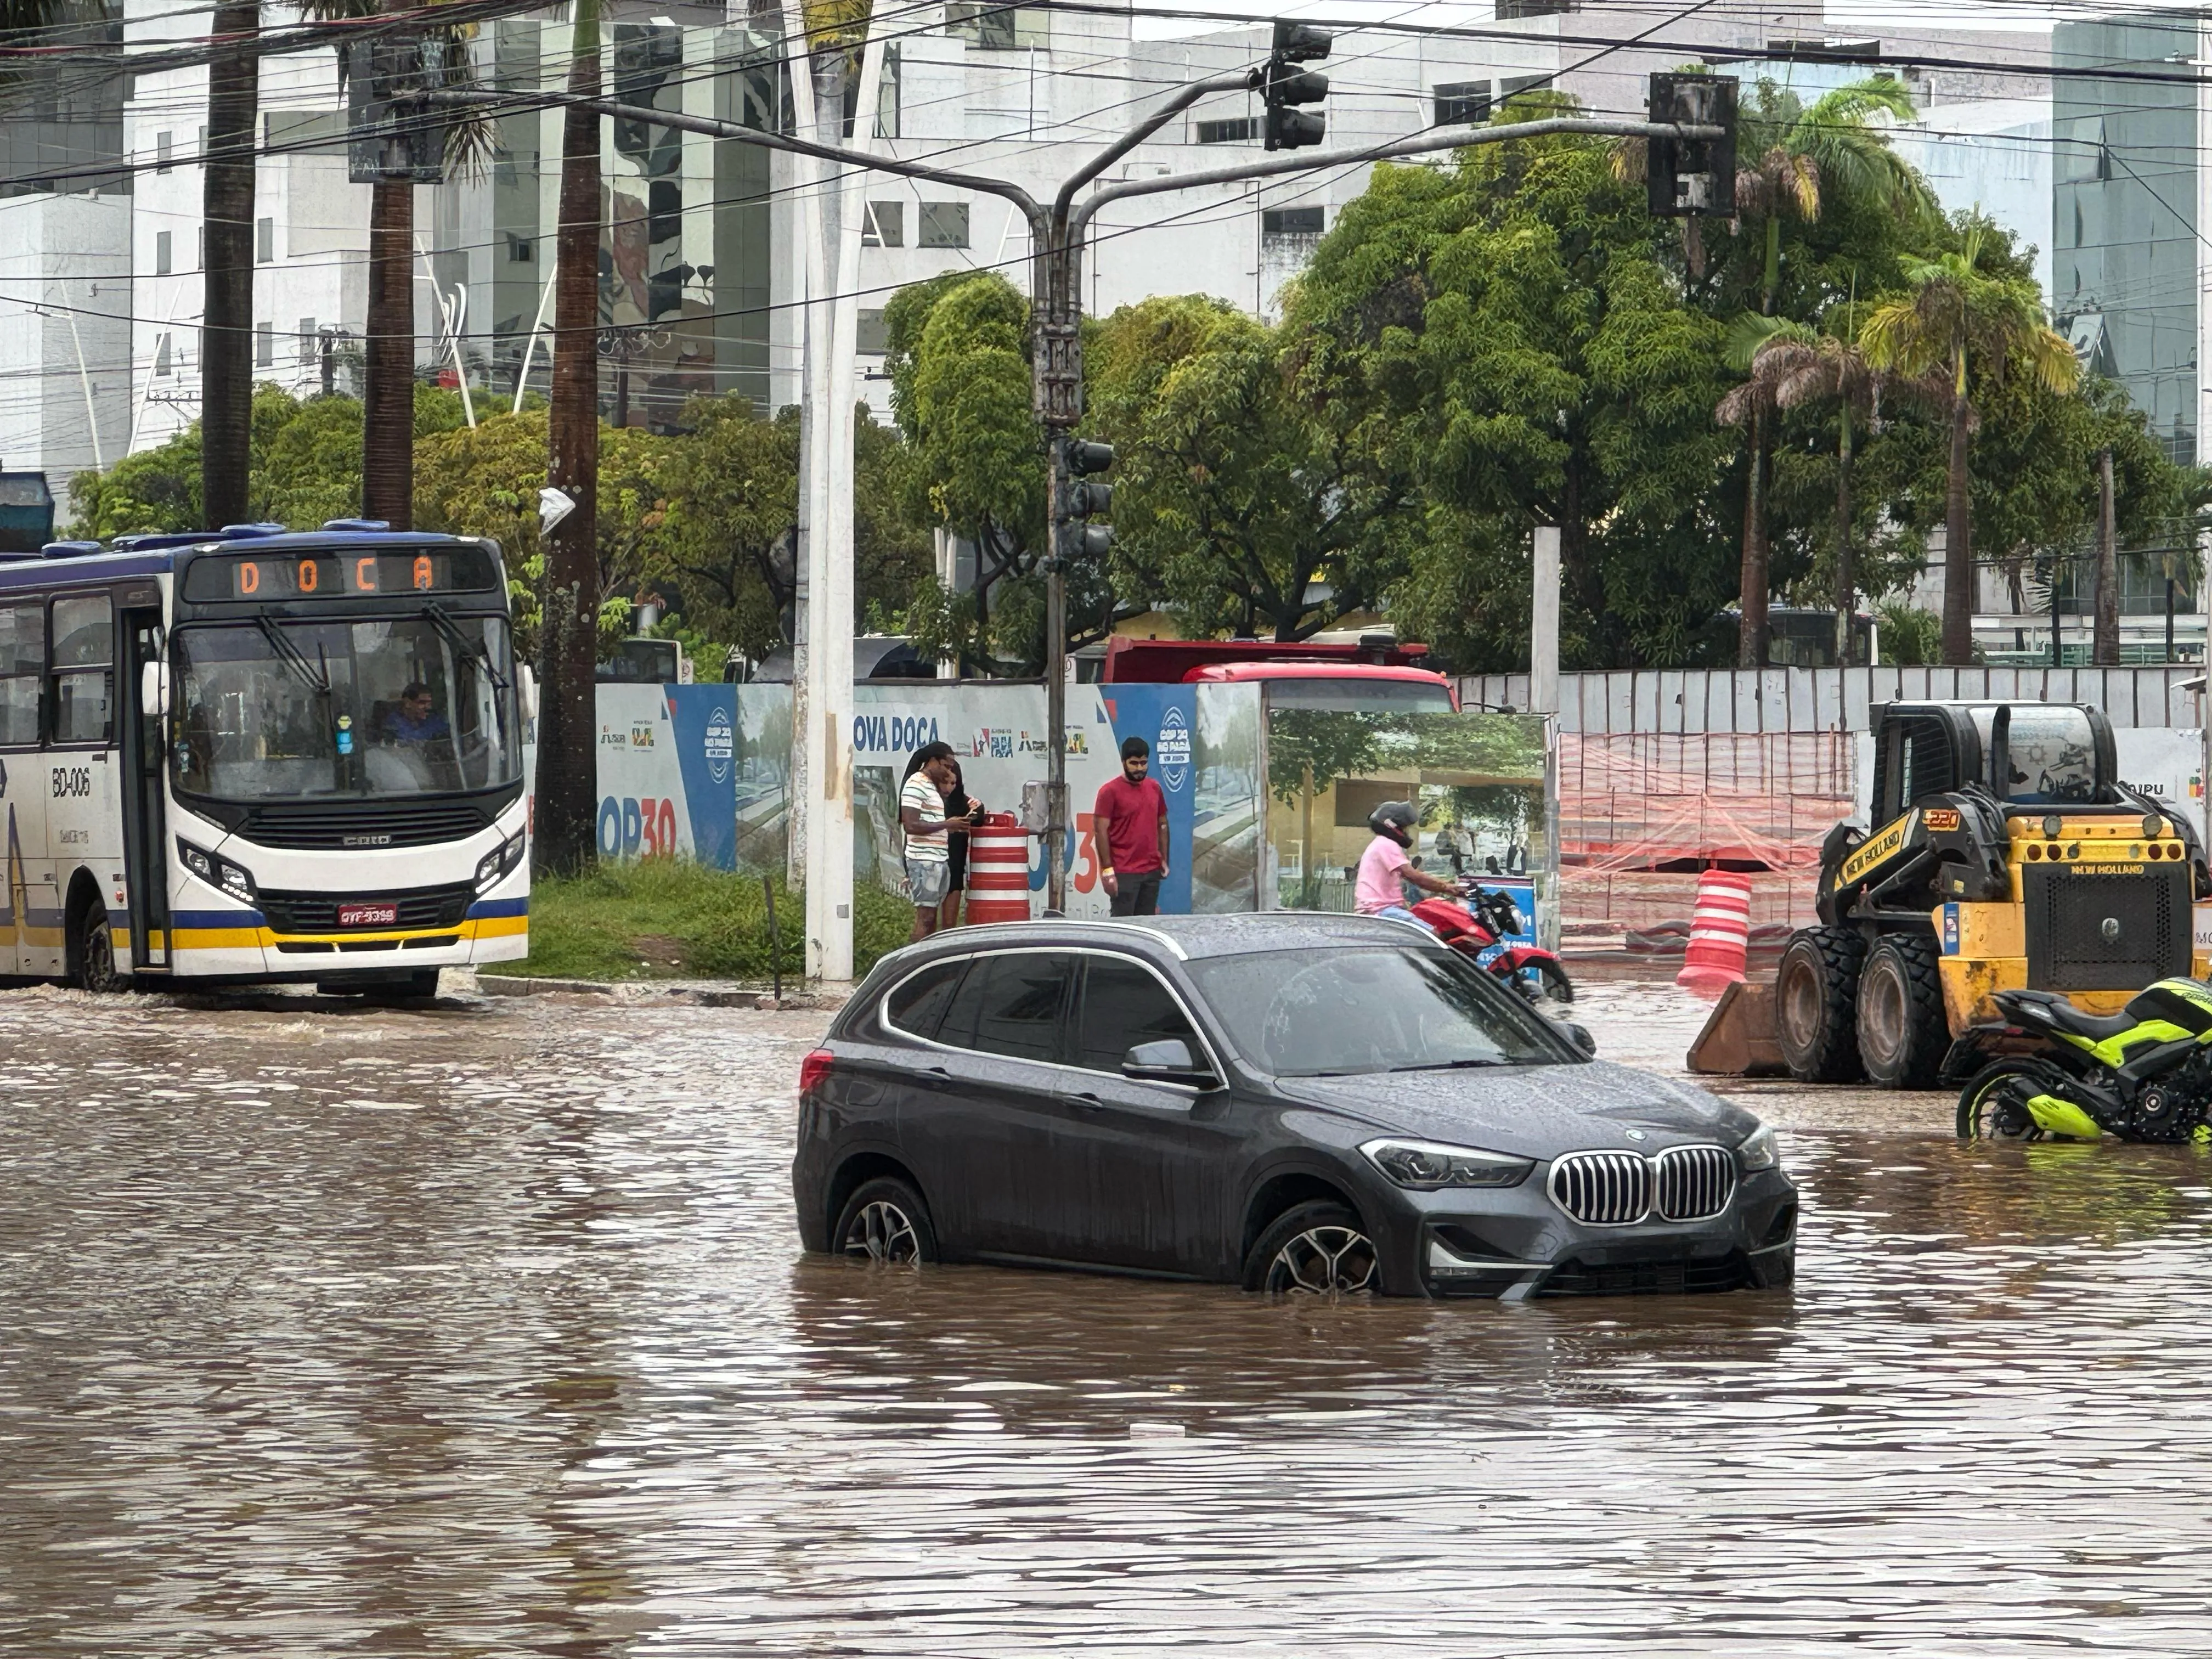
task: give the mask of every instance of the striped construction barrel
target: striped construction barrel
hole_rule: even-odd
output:
[[[1700,876],[1686,962],[1676,980],[1677,985],[1702,996],[1717,997],[1729,984],[1745,981],[1752,883],[1746,874],[1709,869]]]
[[[968,832],[967,891],[964,919],[974,924],[1026,921],[1030,918],[1030,837],[1011,813],[994,813]]]

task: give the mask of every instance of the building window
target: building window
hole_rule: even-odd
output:
[[[1260,135],[1260,124],[1256,118],[1244,118],[1198,121],[1195,125],[1197,143],[1202,145],[1248,142],[1256,139]]]
[[[1508,100],[1524,91],[1549,86],[1553,78],[1551,75],[1539,74],[1502,77],[1499,82],[1500,102]],[[1559,10],[1566,9],[1561,6]]]
[[[167,378],[172,374],[171,338],[166,332],[158,339],[152,374],[158,378]]]
[[[924,203],[921,204],[919,220],[919,246],[924,248],[967,248],[969,245],[969,204],[966,203]]]
[[[1486,81],[1438,84],[1432,88],[1433,125],[1439,126],[1482,125],[1488,121],[1491,107],[1490,82]]]
[[[1318,206],[1262,210],[1262,235],[1270,236],[1319,236],[1324,229],[1324,210]]]
[[[896,201],[868,202],[862,229],[862,246],[901,247],[904,246],[903,224],[903,204]]]
[[[884,46],[880,73],[876,135],[878,138],[896,138],[900,137],[901,62],[899,46],[894,42]]]
[[[1048,15],[1043,8],[1007,6],[990,0],[951,0],[946,8],[947,32],[981,50],[1007,50],[1044,47],[1048,42]]]
[[[168,131],[162,131],[156,135],[156,173],[166,173],[171,170],[173,134]]]
[[[1494,16],[1502,21],[1528,17],[1562,15],[1576,9],[1574,0],[1498,0]]]
[[[196,260],[194,270],[204,270],[204,225],[196,231]]]
[[[255,232],[255,257],[257,263],[270,263],[274,261],[274,222],[272,217],[263,217],[257,220]]]
[[[165,276],[172,273],[172,232],[165,230],[155,233],[155,275]]]
[[[508,231],[506,234],[507,258],[511,263],[534,263],[534,239]]]
[[[271,368],[274,362],[274,338],[273,324],[259,323],[255,325],[253,353],[256,368]]]
[[[884,312],[881,310],[862,310],[858,313],[855,341],[856,354],[863,356],[882,356],[887,352],[888,338]]]
[[[303,317],[299,319],[297,335],[299,362],[303,366],[312,365],[319,357],[318,320],[312,317]]]

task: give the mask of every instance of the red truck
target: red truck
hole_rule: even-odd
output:
[[[1102,684],[1189,684],[1212,682],[1267,681],[1269,706],[1376,714],[1425,714],[1456,712],[1457,696],[1445,675],[1421,665],[1428,647],[1378,635],[1363,637],[1357,642],[1140,640],[1116,637],[1107,641]]]

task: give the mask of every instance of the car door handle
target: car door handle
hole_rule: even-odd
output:
[[[1106,1103],[1094,1092],[1083,1091],[1073,1094],[1071,1098],[1075,1106],[1080,1110],[1093,1111],[1102,1109]]]

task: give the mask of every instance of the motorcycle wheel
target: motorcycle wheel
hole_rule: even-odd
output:
[[[1959,1139],[2027,1142],[2045,1139],[2045,1133],[2028,1115],[2025,1103],[2028,1097],[2063,1084],[2063,1079],[2045,1063],[2016,1057],[1999,1060],[1975,1073],[1962,1090],[1958,1105],[1956,1131]]]
[[[1540,962],[1522,969],[1512,975],[1513,986],[1540,1012],[1562,1014],[1571,1008],[1574,1000],[1573,987],[1564,969],[1555,963]]]

